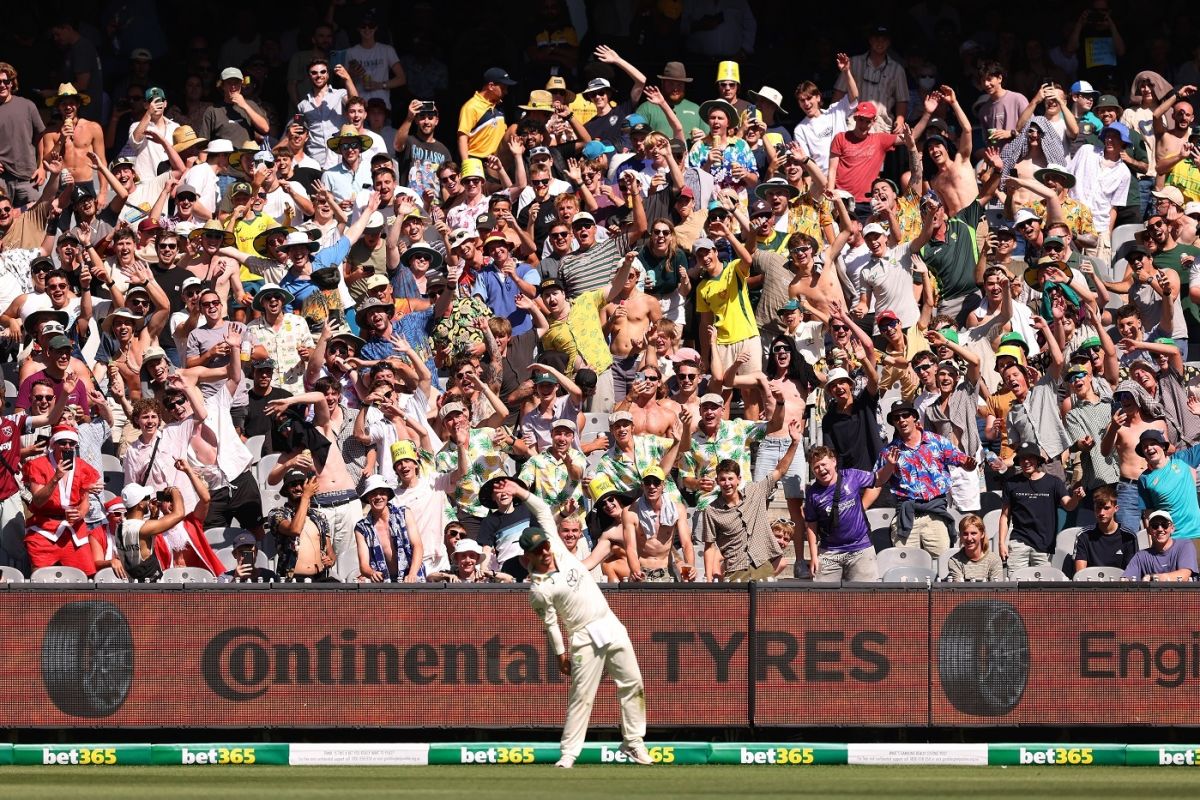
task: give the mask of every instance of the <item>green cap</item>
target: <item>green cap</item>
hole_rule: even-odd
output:
[[[1094,336],[1086,339],[1081,342],[1078,349],[1083,350],[1094,348],[1101,348],[1102,346],[1100,339]]]
[[[945,328],[938,331],[944,338],[956,344],[960,343],[959,337],[957,331],[952,328]]]
[[[1027,353],[1029,349],[1028,345],[1020,333],[1014,331],[1002,335],[1000,339],[1000,345],[1015,345],[1021,348]]]
[[[519,544],[523,552],[528,552],[540,546],[550,540],[545,531],[537,527],[528,527],[522,534],[519,540]]]

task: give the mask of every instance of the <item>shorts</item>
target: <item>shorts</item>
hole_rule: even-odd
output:
[[[644,570],[645,577],[643,582],[652,583],[669,583],[676,582],[668,567],[659,568]]]
[[[26,534],[25,544],[32,570],[46,567],[61,566],[78,568],[88,575],[95,575],[96,567],[90,547],[90,541],[81,547],[76,546],[70,533],[63,534],[58,541],[52,542],[39,533]]]
[[[857,551],[845,552],[819,552],[819,572],[813,579],[817,582],[837,582],[841,581],[876,582],[880,579],[875,551],[873,547],[869,546]]]
[[[741,374],[747,374],[762,371],[763,363],[763,357],[761,339],[758,335],[732,344],[715,344],[716,352],[720,357],[725,368],[729,369],[738,355],[744,351],[748,353],[750,358],[741,370]]]
[[[759,444],[753,470],[753,480],[757,482],[768,477],[782,459],[791,443],[791,438],[787,436],[773,436],[763,439]],[[799,445],[787,471],[781,481],[785,497],[791,499],[802,499],[804,495],[804,477],[806,470],[805,458],[801,447]]]
[[[768,562],[757,567],[740,570],[726,574],[724,580],[727,582],[746,582],[754,580],[766,580],[774,575],[774,566]]]

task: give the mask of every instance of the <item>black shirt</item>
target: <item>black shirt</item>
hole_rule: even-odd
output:
[[[873,472],[881,447],[878,418],[879,404],[878,395],[864,390],[856,395],[848,413],[842,413],[831,402],[822,421],[823,444],[838,454],[840,468],[852,468]]]
[[[1023,475],[1014,476],[1005,485],[1002,491],[1002,497],[1007,506],[1011,525],[1010,539],[1022,542],[1045,554],[1053,554],[1057,530],[1057,510],[1062,499],[1069,495],[1067,488],[1061,479],[1048,473],[1039,478],[1031,479]]]
[[[1111,567],[1125,569],[1139,548],[1136,534],[1118,525],[1117,530],[1110,534],[1102,534],[1095,526],[1080,533],[1075,541],[1074,560],[1086,562],[1088,567]]]
[[[290,392],[277,387],[272,387],[266,396],[259,396],[253,387],[247,393],[248,398],[247,411],[242,433],[248,438],[258,435],[264,435],[264,443],[261,451],[264,456],[273,453],[282,453],[288,450],[286,443],[278,433],[273,419],[267,415],[265,410],[268,402],[292,396]]]

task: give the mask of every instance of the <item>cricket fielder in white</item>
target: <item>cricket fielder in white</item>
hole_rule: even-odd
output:
[[[643,681],[631,641],[624,626],[613,613],[587,567],[568,551],[557,532],[553,517],[546,503],[513,481],[508,480],[506,490],[528,507],[538,526],[526,529],[519,540],[531,581],[530,603],[545,625],[550,643],[558,657],[561,671],[571,677],[566,720],[561,740],[561,756],[556,766],[571,769],[581,751],[600,680],[605,670],[614,679],[620,704],[622,737],[621,753],[634,764],[649,765],[653,763],[643,743],[646,725]],[[566,653],[559,625],[560,617],[570,636],[570,655]]]

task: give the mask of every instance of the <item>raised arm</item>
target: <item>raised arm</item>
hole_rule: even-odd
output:
[[[595,48],[594,57],[599,61],[610,64],[619,68],[629,76],[633,82],[629,97],[631,105],[637,107],[646,82],[646,76],[639,70],[623,58],[613,49],[605,45],[600,45]]]

